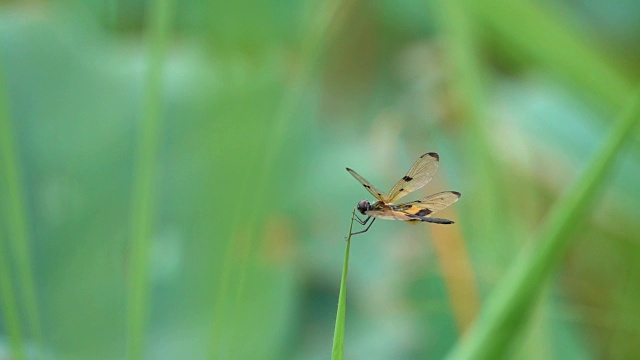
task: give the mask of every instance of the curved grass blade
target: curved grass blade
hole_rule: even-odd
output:
[[[346,283],[347,279],[350,244],[352,230],[355,213],[355,207],[353,212],[348,236],[346,242],[345,260],[344,261],[338,304],[334,334],[333,347],[331,360],[342,360],[344,352],[344,334],[345,328],[346,306]]]
[[[523,314],[528,312],[555,266],[564,254],[572,239],[570,235],[591,208],[590,204],[601,187],[614,163],[615,157],[634,128],[640,116],[640,90],[635,93],[632,102],[616,123],[614,128],[589,162],[584,172],[554,206],[533,243],[542,245],[532,251],[522,254],[490,296],[479,317],[467,335],[464,341],[459,343],[449,355],[447,359],[487,359],[500,358],[515,335],[514,331],[522,322]]]

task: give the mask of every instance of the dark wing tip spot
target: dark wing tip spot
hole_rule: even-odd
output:
[[[404,188],[402,188],[398,191],[400,192],[404,191]]]
[[[347,171],[351,171],[349,172],[353,171],[353,170],[347,167],[345,168]]]
[[[408,176],[405,176],[401,179],[408,182],[412,180],[413,180],[413,178]]]
[[[428,155],[433,158],[435,158],[438,162],[439,160],[439,156],[438,154],[434,152],[431,152],[424,155]]]
[[[362,184],[365,188],[369,189],[370,187],[370,186],[366,184]]]
[[[461,197],[461,193],[456,191],[452,191],[450,192],[458,196],[459,199]]]

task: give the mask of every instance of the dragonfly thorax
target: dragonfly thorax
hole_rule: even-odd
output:
[[[360,213],[364,215],[366,215],[366,211],[368,211],[372,209],[370,202],[366,200],[363,200],[358,203],[357,208]]]

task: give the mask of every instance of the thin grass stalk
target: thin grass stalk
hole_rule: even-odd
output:
[[[503,355],[510,340],[516,336],[516,330],[522,321],[523,315],[529,312],[531,306],[555,267],[565,253],[572,240],[571,234],[593,207],[591,205],[598,191],[603,185],[624,142],[631,133],[640,117],[640,90],[638,90],[629,105],[622,114],[600,148],[594,154],[582,174],[555,204],[543,224],[541,230],[533,240],[532,244],[541,244],[536,248],[522,253],[509,270],[504,279],[491,294],[479,317],[463,341],[459,342],[447,359],[492,359]]]
[[[351,222],[349,230],[349,234],[346,241],[346,249],[340,288],[337,311],[332,351],[332,360],[342,360],[344,353],[344,337],[345,331],[346,309],[346,288],[350,247],[350,243],[355,213],[355,207],[352,213]]]
[[[142,110],[135,161],[132,206],[129,286],[127,316],[127,359],[141,359],[143,355],[146,312],[148,305],[148,289],[150,240],[154,223],[153,211],[155,204],[157,165],[157,157],[161,118],[163,69],[166,57],[173,4],[172,0],[162,0],[155,2],[151,2],[148,26],[150,46],[148,67],[146,75],[142,106]]]

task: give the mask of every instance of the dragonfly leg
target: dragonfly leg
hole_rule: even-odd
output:
[[[366,225],[369,220],[371,217],[372,216],[368,216],[365,220],[363,220],[360,218],[355,214],[354,213],[355,219],[358,223],[362,225]]]
[[[367,232],[374,222],[375,220],[375,218],[368,217],[366,221],[365,219],[365,224],[370,218],[372,219],[371,223],[367,226],[367,228],[361,231],[356,232],[352,232],[350,235],[350,236],[360,234]]]

